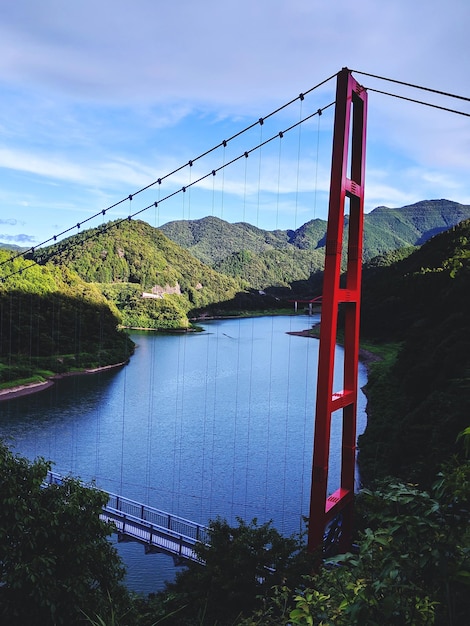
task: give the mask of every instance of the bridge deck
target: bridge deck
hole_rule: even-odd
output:
[[[143,543],[147,552],[158,551],[167,553],[177,558],[200,562],[195,551],[195,545],[199,542],[208,543],[208,528],[192,521],[108,492],[103,492],[108,495],[108,503],[104,506],[100,519],[113,523],[120,540],[131,540]],[[59,474],[49,471],[46,484],[62,484],[63,479]]]

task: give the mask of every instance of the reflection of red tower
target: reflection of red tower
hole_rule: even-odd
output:
[[[359,340],[360,299],[362,264],[363,215],[367,101],[367,92],[355,80],[347,68],[343,68],[337,75],[337,85],[329,207],[322,303],[313,462],[308,538],[309,551],[314,551],[322,546],[325,529],[328,523],[340,513],[342,514],[342,529],[338,549],[345,552],[350,548],[352,530],[355,468],[357,391]],[[328,467],[330,447],[330,429],[333,413],[342,409],[341,486],[327,498]],[[341,390],[334,391],[335,353],[339,304],[344,308],[344,355],[343,386]],[[344,212],[349,213],[347,250],[343,251]],[[342,260],[346,267],[346,274],[340,281]]]

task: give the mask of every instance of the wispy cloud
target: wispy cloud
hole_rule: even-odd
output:
[[[21,233],[14,235],[7,234],[3,233],[0,233],[0,240],[4,242],[13,243],[20,245],[28,245],[36,243],[37,239],[34,236]]]
[[[411,3],[405,0],[388,3],[365,0],[358,6],[342,0],[327,5],[319,0],[241,0],[162,3],[145,0],[132,4],[114,0],[59,3],[54,0],[18,0],[3,7],[0,28],[0,182],[3,219],[10,220],[20,214],[25,226],[22,230],[41,236],[106,206],[161,177],[339,70],[342,66],[458,94],[470,94],[470,74],[467,70],[470,5],[466,0],[449,0],[444,11],[438,0]],[[375,93],[375,88],[411,95],[408,88],[362,75],[356,75],[369,89],[368,166],[366,177],[367,210],[383,204],[397,206],[429,197],[446,197],[463,202],[470,200],[468,157],[470,150],[470,126],[468,119]],[[243,163],[200,183],[208,195],[203,200],[193,193],[191,210],[210,213],[211,193],[225,193],[235,219],[249,203],[265,228],[324,209],[329,180],[328,134],[331,130],[332,115],[321,119],[322,141],[317,159],[316,120],[296,148],[297,135],[283,151],[280,168],[277,149],[263,149],[261,160],[251,154],[248,174]],[[216,161],[204,160],[190,171],[183,169],[165,182],[165,191],[174,190],[229,159],[229,150]],[[333,100],[335,84],[331,81],[312,104],[313,110]],[[299,107],[291,117],[281,112],[275,132],[299,118]],[[449,105],[445,98],[418,91],[413,97]],[[451,101],[450,105],[470,112],[468,102]],[[152,190],[134,205],[158,196],[159,189]],[[255,144],[260,135],[251,137],[243,151]],[[162,207],[162,216],[176,212]]]

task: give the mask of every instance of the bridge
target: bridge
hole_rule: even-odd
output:
[[[341,550],[349,549],[352,535],[356,446],[356,421],[362,257],[366,130],[368,91],[374,91],[387,95],[395,95],[364,87],[358,83],[348,68],[343,68],[337,75],[336,98],[333,102],[305,116],[288,128],[265,139],[260,137],[258,145],[239,153],[233,158],[224,155],[222,165],[209,167],[204,175],[189,177],[190,182],[185,186],[167,190],[167,196],[159,193],[158,199],[135,211],[131,209],[128,216],[92,231],[90,238],[135,217],[145,211],[156,209],[163,202],[204,181],[213,180],[217,173],[236,162],[246,162],[250,154],[271,142],[280,144],[287,132],[322,113],[334,103],[335,109],[329,202],[322,295],[308,300],[293,300],[296,310],[299,303],[308,304],[310,311],[314,305],[322,309],[319,348],[319,357],[310,501],[308,546],[313,553],[324,544],[325,532],[340,513],[343,518],[340,541]],[[108,499],[100,518],[113,523],[120,540],[134,540],[143,544],[147,552],[160,551],[172,554],[175,558],[199,561],[194,547],[199,542],[208,542],[208,527],[108,492]],[[252,128],[264,126],[266,120],[285,107],[281,107],[238,133],[164,176],[72,227],[39,244],[39,248],[96,218],[102,218],[108,211],[125,202],[130,204],[135,196],[155,186],[184,168],[190,170],[196,161],[227,146],[233,140]],[[342,438],[339,451],[330,450],[340,456],[341,476],[339,488],[331,495],[327,494],[330,448],[330,429],[333,413],[342,411]],[[344,322],[344,364],[339,388],[334,387],[335,353],[339,312],[340,306]],[[31,266],[14,267],[3,280]],[[48,479],[50,484],[61,481],[61,477],[50,472]],[[306,92],[285,105],[304,101]],[[22,251],[10,258],[8,262],[26,254]],[[56,252],[47,252],[41,260],[45,261]],[[35,255],[35,247],[26,252]],[[444,109],[462,115],[467,113]],[[121,435],[124,442],[124,421]],[[258,182],[261,168],[258,163]],[[40,256],[30,263],[35,265]],[[375,75],[356,72],[371,77]],[[322,85],[324,81],[309,91]]]
[[[143,545],[146,554],[157,553],[169,554],[177,565],[187,561],[204,564],[195,551],[196,544],[200,542],[209,544],[209,531],[207,527],[198,523],[109,492],[99,489],[108,496],[108,500],[100,515],[100,519],[113,524],[118,538],[118,542],[134,541]],[[326,526],[323,538],[324,550],[325,554],[334,549],[342,530],[342,519],[338,517]],[[63,477],[59,474],[49,470],[43,486],[63,484]],[[327,505],[329,511],[338,501],[334,494],[328,498]]]
[[[294,303],[294,311],[297,312],[299,304],[308,304],[309,311],[309,315],[312,315],[313,306],[321,307],[323,297],[324,296],[320,295],[310,299],[303,299],[297,298],[289,300],[289,303]]]
[[[143,544],[146,553],[162,552],[173,556],[176,562],[186,560],[202,563],[195,550],[196,543],[208,543],[209,538],[207,527],[189,520],[100,489],[109,497],[107,503],[103,508],[100,519],[113,524],[119,541],[135,541]],[[63,476],[48,470],[45,486],[53,484],[59,485],[63,483]]]
[[[367,91],[352,75],[351,69],[343,68],[337,75],[329,204],[322,295],[309,301],[310,311],[313,304],[321,304],[322,310],[319,344],[318,371],[308,536],[308,549],[313,553],[325,544],[325,531],[341,513],[342,521],[338,544],[340,551],[347,551],[352,543],[354,491],[356,456],[356,427],[359,339],[359,322],[362,264],[366,127],[367,113]],[[197,542],[207,540],[206,529],[199,525],[108,493],[108,504],[103,508],[102,518],[113,522],[120,537],[142,542],[149,550],[161,550],[182,558],[198,561],[194,548]],[[327,494],[330,447],[330,432],[333,412],[342,410],[342,435],[340,447],[340,461],[341,475],[339,488],[331,495]],[[344,312],[344,347],[343,388],[334,392],[335,352],[339,309],[341,305]],[[214,168],[211,172],[139,211],[144,211],[181,191],[185,193],[190,186],[216,174]],[[257,145],[257,150],[270,141],[285,136],[282,132]],[[240,155],[233,161],[250,156],[251,149]],[[256,124],[263,126],[266,118],[260,118]],[[215,148],[228,145],[226,139]],[[314,115],[321,116],[322,110],[318,109]],[[124,218],[131,220],[137,213]],[[343,273],[346,277],[343,285],[341,279]],[[298,97],[303,102],[304,93]],[[349,218],[345,224],[345,212]],[[192,168],[192,159],[187,165]]]

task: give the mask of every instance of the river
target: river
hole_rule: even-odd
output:
[[[311,471],[318,340],[287,334],[311,327],[320,317],[303,315],[216,320],[203,323],[204,332],[169,335],[136,332],[131,335],[138,348],[127,367],[86,376],[67,377],[44,391],[0,403],[0,434],[15,451],[31,459],[41,456],[54,462],[53,471],[77,476],[102,488],[201,523],[220,515],[235,524],[237,516],[249,521],[256,517],[260,523],[271,519],[276,528],[287,535],[304,530],[302,518],[308,513]],[[164,580],[173,580],[176,569],[170,556],[159,554],[145,555],[143,547],[134,543],[116,544],[127,568],[127,585],[133,590],[146,593],[163,588]],[[339,486],[340,419],[332,421],[332,460],[329,472],[330,492]],[[358,407],[358,435],[364,430],[366,399],[360,391]],[[338,346],[335,358],[338,388],[342,388],[342,349]],[[366,384],[366,369],[359,367],[359,388]]]

